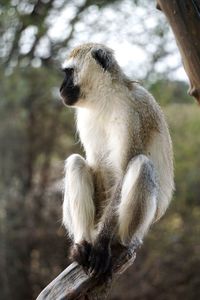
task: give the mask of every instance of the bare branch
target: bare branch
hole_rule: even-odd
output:
[[[74,262],[69,266],[52,281],[40,294],[36,300],[69,300],[78,299],[81,297],[88,297],[85,299],[92,300],[101,300],[106,299],[111,287],[113,281],[129,267],[131,266],[134,261],[136,257],[136,250],[142,244],[137,240],[135,240],[131,247],[127,248],[118,245],[117,247],[115,246],[113,250],[113,260],[112,277],[106,278],[97,278],[91,277],[87,274],[85,272],[81,266]]]

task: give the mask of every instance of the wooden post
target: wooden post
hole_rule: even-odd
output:
[[[200,0],[157,0],[157,8],[164,12],[174,33],[182,58],[184,67],[187,74],[189,78],[190,82],[189,94],[196,98],[196,99],[200,104]]]

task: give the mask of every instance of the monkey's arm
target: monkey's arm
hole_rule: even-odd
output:
[[[127,246],[135,239],[142,240],[145,234],[148,230],[154,219],[157,206],[157,188],[155,172],[153,164],[146,156],[141,154],[136,156],[129,162],[127,170],[121,183],[119,182],[115,190],[111,201],[107,208],[103,217],[104,219],[98,235],[94,243],[90,257],[90,272],[94,275],[98,275],[105,272],[109,268],[111,255],[110,250],[110,245],[113,239],[118,241],[122,244]]]

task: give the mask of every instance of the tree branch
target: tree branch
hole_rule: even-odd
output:
[[[181,54],[185,70],[189,78],[190,82],[189,94],[197,99],[200,104],[200,45],[199,41],[200,23],[200,0],[184,0],[186,1],[178,0],[157,0],[157,8],[163,11],[166,16],[173,31]]]
[[[70,265],[51,282],[39,295],[36,300],[69,300],[80,299],[80,297],[84,297],[81,299],[96,300],[101,300],[106,299],[111,288],[113,281],[117,279],[127,268],[131,266],[134,261],[136,257],[136,250],[140,247],[141,243],[136,239],[128,249],[122,246],[116,246],[112,248],[113,254],[113,259],[112,276],[108,278],[97,278],[91,277],[85,273],[82,267],[75,262]]]

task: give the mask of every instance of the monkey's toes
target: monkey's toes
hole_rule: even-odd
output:
[[[87,270],[89,263],[89,258],[91,250],[91,244],[84,240],[79,243],[75,243],[72,248],[71,250],[71,254],[70,256],[71,260],[78,262],[85,270]]]
[[[110,248],[106,247],[94,247],[93,249],[92,247],[91,253],[89,259],[89,273],[91,276],[98,277],[102,275],[109,276],[111,273],[111,257]]]

